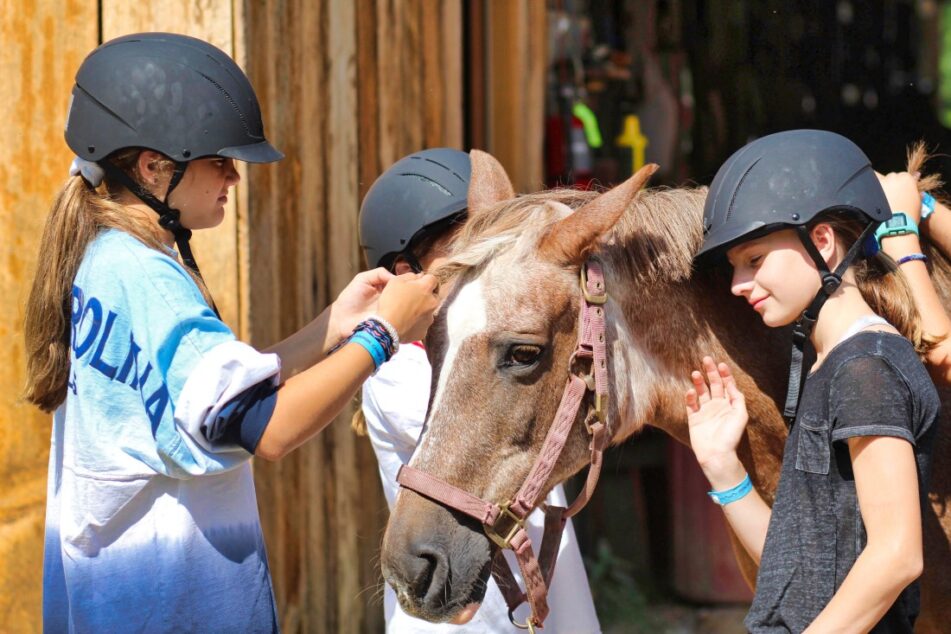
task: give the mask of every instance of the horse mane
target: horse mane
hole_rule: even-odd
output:
[[[602,237],[601,256],[617,267],[623,267],[626,279],[648,283],[663,281],[685,280],[691,276],[693,258],[702,241],[701,217],[706,187],[689,188],[654,188],[641,191],[608,234]],[[517,257],[534,253],[542,237],[554,223],[598,196],[600,192],[571,189],[555,189],[519,196],[486,209],[470,217],[455,240],[447,262],[435,272],[442,283],[481,268],[492,258],[503,252],[514,250]]]

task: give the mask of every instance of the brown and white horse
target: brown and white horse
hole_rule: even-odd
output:
[[[789,332],[766,328],[744,300],[731,297],[726,275],[693,273],[692,260],[702,241],[701,220],[705,188],[638,190],[638,176],[603,194],[563,190],[516,197],[505,171],[492,156],[474,151],[468,220],[443,273],[456,281],[426,340],[434,370],[429,412],[423,439],[411,465],[485,500],[499,502],[512,498],[533,465],[559,403],[575,345],[579,310],[578,269],[590,254],[602,261],[610,300],[605,306],[610,381],[609,422],[613,443],[621,442],[650,423],[682,442],[688,443],[683,397],[691,371],[707,353],[732,365],[748,404],[750,421],[740,455],[759,491],[770,501],[776,488],[787,430],[781,414],[789,355]],[[398,498],[383,541],[383,576],[395,588],[404,611],[433,622],[451,619],[469,603],[481,601],[495,548],[477,522],[404,488]],[[951,468],[951,432],[946,415],[936,441],[930,490],[931,505],[924,519],[926,549],[923,582],[923,611],[917,631],[945,631],[951,599]],[[588,459],[588,436],[579,418],[549,481],[549,489],[584,467]],[[947,305],[951,266],[936,256],[935,279]],[[747,580],[755,579],[755,566],[740,548],[735,550]]]

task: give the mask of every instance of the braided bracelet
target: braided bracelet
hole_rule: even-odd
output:
[[[897,260],[897,264],[900,265],[906,263],[906,262],[917,261],[927,262],[928,259],[927,256],[921,253],[914,253],[902,257]]]
[[[388,335],[393,344],[393,349],[392,353],[394,354],[399,351],[400,341],[399,333],[392,324],[378,315],[372,315],[368,317],[368,321],[374,321],[381,325]]]

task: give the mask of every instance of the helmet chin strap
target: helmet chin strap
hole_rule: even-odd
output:
[[[804,226],[796,227],[799,238],[818,269],[822,283],[820,290],[810,304],[803,312],[793,327],[793,340],[786,399],[783,414],[790,426],[796,417],[804,375],[808,373],[809,368],[803,369],[804,350],[819,316],[819,312],[826,301],[841,285],[842,277],[863,248],[868,238],[875,230],[879,223],[873,222],[867,225],[858,239],[850,248],[834,271],[830,271],[826,262],[811,239],[808,229]]]
[[[176,161],[174,169],[163,201],[158,199],[123,171],[107,160],[97,162],[110,178],[120,183],[159,215],[159,225],[173,234],[178,250],[183,262],[187,266],[203,281],[199,268],[191,250],[189,242],[192,234],[191,230],[183,226],[180,221],[180,211],[169,206],[167,202],[170,195],[180,182],[188,166],[187,162]],[[220,314],[213,300],[211,307],[220,319]]]

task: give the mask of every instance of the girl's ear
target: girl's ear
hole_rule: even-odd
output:
[[[827,223],[819,223],[810,231],[810,236],[817,249],[827,263],[829,263],[830,268],[834,268],[834,260],[836,244],[836,235],[831,225]]]
[[[139,155],[136,161],[137,172],[142,180],[142,184],[148,189],[153,190],[158,186],[160,181],[165,174],[163,169],[163,155],[157,152],[150,150],[143,150]]]

